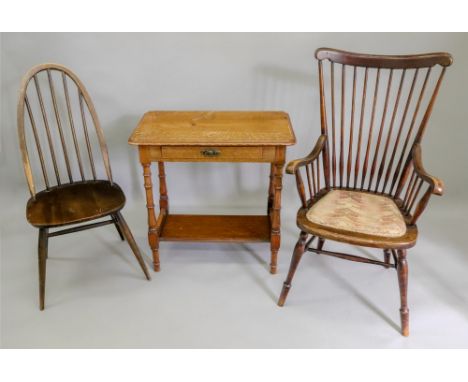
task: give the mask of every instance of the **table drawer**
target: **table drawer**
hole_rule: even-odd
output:
[[[267,161],[270,157],[264,158],[264,148],[260,147],[241,147],[215,146],[165,146],[161,148],[161,159],[168,161],[178,161],[182,160],[199,161]]]

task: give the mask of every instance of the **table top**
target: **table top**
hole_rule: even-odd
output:
[[[288,114],[284,112],[260,111],[152,111],[144,114],[138,125],[133,132],[128,141],[130,145],[181,146],[215,145],[230,146],[286,146],[294,144],[296,140]]]

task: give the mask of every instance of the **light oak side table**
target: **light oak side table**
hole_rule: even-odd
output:
[[[270,272],[274,274],[277,270],[277,255],[280,245],[280,218],[282,179],[286,147],[295,143],[295,138],[288,114],[281,112],[260,112],[152,111],[145,114],[128,140],[129,144],[138,146],[140,161],[143,167],[144,185],[146,192],[149,231],[147,235],[152,252],[154,271],[160,271],[159,248],[159,241],[256,242],[270,242],[271,251]],[[164,162],[252,162],[271,164],[267,213],[263,215],[194,215],[170,214],[165,175]],[[159,216],[155,214],[151,169],[151,162],[158,162],[159,180]]]

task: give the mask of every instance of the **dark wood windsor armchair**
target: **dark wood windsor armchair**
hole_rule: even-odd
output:
[[[39,229],[38,255],[39,259],[39,299],[40,309],[44,310],[45,292],[46,266],[48,247],[48,238],[69,233],[110,224],[114,224],[121,239],[126,239],[147,279],[151,279],[141,254],[129,228],[120,211],[125,205],[125,196],[120,187],[113,181],[107,148],[102,130],[92,101],[83,84],[73,72],[64,66],[56,64],[43,64],[34,67],[25,74],[21,83],[17,113],[18,130],[24,170],[31,196],[27,204],[26,213],[28,222]],[[106,220],[49,232],[49,229],[91,221],[104,217],[111,217]],[[105,175],[100,177],[98,164],[94,159],[101,154]],[[41,169],[42,177],[34,178],[34,164]],[[96,137],[89,130],[88,125],[94,125]],[[40,181],[43,191],[37,192],[36,185]],[[45,93],[41,89],[41,85],[49,89]],[[81,119],[81,123],[75,123],[74,117]]]
[[[416,223],[426,207],[432,194],[443,195],[443,182],[426,172],[422,164],[421,141],[446,69],[453,62],[449,53],[437,53],[401,56],[359,54],[325,48],[317,49],[315,56],[318,61],[320,91],[321,135],[311,153],[307,157],[289,162],[286,172],[295,175],[301,204],[297,217],[297,224],[301,232],[294,250],[288,274],[277,305],[284,306],[295,271],[304,252],[308,251],[354,261],[379,265],[397,270],[401,303],[400,313],[403,336],[409,336],[409,313],[407,301],[408,268],[407,261],[407,249],[415,245],[418,233]],[[325,239],[361,246],[383,249],[383,261],[323,249]],[[316,248],[310,247],[316,238]]]

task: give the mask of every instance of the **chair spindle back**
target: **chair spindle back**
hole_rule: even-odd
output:
[[[19,138],[23,161],[23,165],[31,196],[36,195],[36,183],[33,175],[31,155],[27,150],[35,147],[35,153],[39,160],[44,188],[48,189],[77,181],[96,180],[98,176],[95,163],[96,152],[100,150],[107,179],[112,183],[112,176],[107,148],[101,126],[91,99],[84,85],[72,71],[60,64],[41,64],[30,69],[23,78],[21,84],[17,112],[17,118]],[[90,125],[94,125],[96,135],[91,132]]]
[[[325,48],[316,51],[319,73],[321,113],[321,132],[328,137],[323,157],[324,179],[327,188],[342,188],[368,191],[398,197],[397,191],[401,191],[409,160],[413,146],[421,141],[434,105],[446,69],[452,62],[452,57],[447,53],[437,53],[401,56],[359,54]]]

